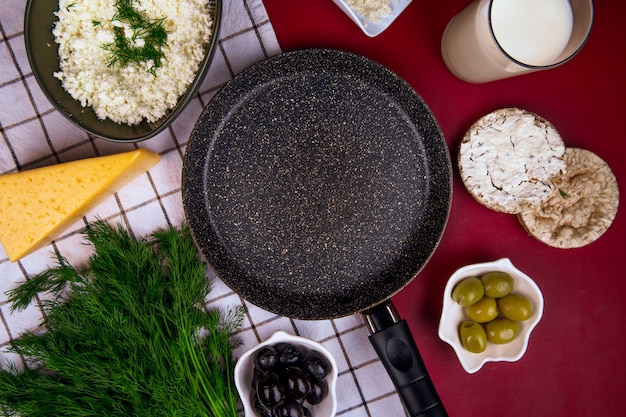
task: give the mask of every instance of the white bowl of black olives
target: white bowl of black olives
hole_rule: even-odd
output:
[[[243,405],[246,417],[335,417],[337,405],[336,390],[337,376],[337,365],[331,354],[323,345],[303,337],[291,335],[283,331],[277,331],[270,338],[244,353],[237,361],[234,372],[235,383]]]
[[[542,317],[544,302],[540,289],[529,276],[515,267],[509,259],[503,258],[496,261],[470,265],[460,268],[450,277],[444,291],[443,307],[438,331],[439,337],[453,348],[463,368],[469,373],[475,373],[487,362],[507,361],[512,362],[519,360],[526,352],[531,333]]]

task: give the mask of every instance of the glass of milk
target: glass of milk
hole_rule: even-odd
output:
[[[460,79],[473,83],[482,83],[555,67],[571,59],[584,45],[590,33],[593,21],[593,0],[476,0],[451,19],[444,32],[441,45],[443,60],[450,71]]]

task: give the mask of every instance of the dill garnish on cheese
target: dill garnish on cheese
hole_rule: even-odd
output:
[[[156,19],[149,19],[145,13],[138,10],[133,5],[138,0],[116,0],[116,11],[111,22],[115,40],[102,46],[113,55],[108,63],[109,67],[118,63],[124,66],[132,62],[137,63],[146,62],[148,71],[156,77],[155,69],[161,67],[161,61],[164,57],[163,48],[167,39],[167,32],[164,26],[165,17]]]

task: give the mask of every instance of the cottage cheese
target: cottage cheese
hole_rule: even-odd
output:
[[[144,12],[149,19],[165,18],[164,25],[168,33],[166,45],[162,49],[165,56],[160,67],[155,69],[155,76],[148,72],[153,63],[129,64],[123,67],[118,64],[110,66],[111,53],[102,46],[114,40],[113,27],[121,22],[111,22],[116,11],[115,0],[93,0],[87,1],[59,0],[58,20],[52,31],[58,46],[60,71],[54,74],[61,82],[64,89],[84,107],[91,106],[99,119],[108,118],[118,123],[133,125],[145,120],[155,122],[167,114],[174,106],[192,82],[203,59],[213,28],[208,0],[144,0],[132,3],[136,9]]]

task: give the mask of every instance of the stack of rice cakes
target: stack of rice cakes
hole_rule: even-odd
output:
[[[611,225],[616,215],[619,201],[619,192],[616,179],[609,166],[599,157],[588,150],[566,147],[559,133],[550,122],[536,114],[517,108],[507,108],[497,110],[482,117],[471,126],[461,142],[458,161],[461,178],[466,188],[477,201],[487,207],[497,211],[515,215],[530,235],[550,246],[560,248],[574,248],[584,246],[598,239]]]

